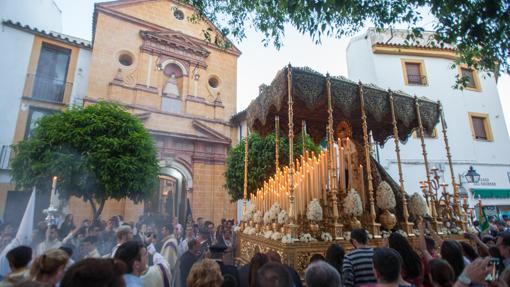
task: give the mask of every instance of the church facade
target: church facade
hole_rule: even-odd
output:
[[[188,19],[193,13],[193,8],[167,0],[127,0],[98,3],[94,8],[92,48],[87,92],[83,105],[90,105],[102,100],[113,101],[125,106],[131,113],[140,118],[154,139],[157,146],[161,170],[160,175],[160,189],[152,198],[138,205],[127,200],[107,202],[101,217],[106,218],[115,215],[123,215],[125,221],[136,221],[140,215],[156,213],[184,218],[188,204],[192,209],[194,218],[201,217],[218,222],[223,218],[236,218],[236,209],[224,187],[227,152],[232,143],[237,142],[237,129],[229,124],[229,120],[236,110],[236,92],[237,62],[240,52],[235,46],[221,48],[205,41],[203,32],[207,30],[213,34],[218,33],[213,24],[206,21],[192,24]],[[90,205],[78,199],[72,199],[69,203],[69,209],[80,218],[91,217]]]

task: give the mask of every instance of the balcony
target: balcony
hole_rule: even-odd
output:
[[[418,75],[408,74],[407,77],[409,86],[410,85],[427,85],[427,79],[425,75],[421,75],[417,74]]]
[[[24,97],[29,97],[43,101],[57,103],[63,103],[69,101],[72,88],[72,83],[67,82],[53,78],[46,77],[41,75],[27,74],[24,93]]]
[[[9,162],[10,158],[11,148],[9,145],[3,145],[1,146],[0,155],[0,170],[5,169],[9,169]]]

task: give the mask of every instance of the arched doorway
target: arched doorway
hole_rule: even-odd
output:
[[[164,218],[171,218],[176,216],[179,218],[179,222],[184,222],[187,210],[186,194],[189,187],[187,177],[177,169],[172,167],[166,167],[161,169],[159,177],[159,190],[150,199],[145,201],[144,209],[144,213],[148,215],[158,215]]]

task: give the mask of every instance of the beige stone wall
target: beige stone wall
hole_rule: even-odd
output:
[[[193,24],[186,20],[180,21],[174,17],[172,7],[178,4],[168,0],[154,0],[152,1],[105,3],[103,7],[137,19],[130,21],[98,11],[93,49],[91,60],[87,95],[88,105],[99,99],[113,100],[125,105],[134,114],[150,113],[149,117],[143,120],[146,128],[159,132],[174,133],[196,137],[204,137],[191,123],[196,120],[228,138],[236,137],[236,129],[229,126],[228,121],[236,110],[237,74],[237,54],[233,51],[225,51],[204,42],[202,30],[207,29],[207,23]],[[198,67],[192,66],[187,70],[187,75],[177,81],[182,93],[182,114],[174,114],[161,111],[161,95],[167,79],[163,72],[157,69],[158,56],[139,51],[143,43],[140,31],[149,29],[152,24],[180,32],[191,37],[193,41],[201,43],[210,53],[205,62],[207,68],[202,67],[198,68],[199,80],[195,82],[193,72]],[[223,218],[234,218],[236,214],[235,205],[231,203],[224,186],[225,182],[224,176],[225,164],[216,162],[192,161],[193,191],[188,194],[192,205],[194,217],[203,217],[218,222]],[[135,221],[143,212],[143,204],[136,205],[129,201],[109,201],[105,207],[102,218],[124,213],[126,221]],[[71,199],[70,208],[79,220],[92,217],[90,205],[78,199]],[[119,53],[127,52],[134,56],[134,63],[129,67],[123,67],[118,60]],[[220,87],[215,90],[210,88],[208,82],[210,75],[220,79]],[[189,7],[179,6],[186,16],[190,16],[192,11]],[[118,74],[124,81],[114,85],[110,84]],[[222,105],[214,104],[215,99],[221,99]],[[144,21],[150,24],[145,26]]]
[[[194,173],[194,183],[193,192],[191,196],[191,202],[194,218],[201,217],[208,219],[213,219],[216,224],[223,218],[235,218],[236,214],[235,204],[230,202],[230,199],[224,187],[225,181],[224,177],[225,165],[214,165],[202,163],[196,163],[193,165]]]
[[[143,214],[143,203],[139,204],[134,204],[134,202],[130,200],[109,200],[105,205],[104,209],[100,217],[105,220],[117,215],[124,215],[124,222],[137,222],[139,217],[139,216]],[[92,209],[89,203],[77,198],[72,197],[69,202],[69,210],[74,216],[75,224],[80,224],[85,219],[92,219]]]

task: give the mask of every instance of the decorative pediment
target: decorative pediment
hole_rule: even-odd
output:
[[[165,55],[179,58],[183,60],[189,61],[192,63],[205,66],[204,60],[209,56],[210,52],[201,45],[192,40],[189,36],[177,31],[140,31],[140,35],[144,41],[143,42],[141,49],[159,55]]]

